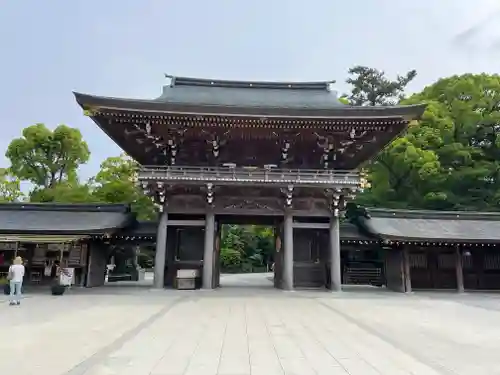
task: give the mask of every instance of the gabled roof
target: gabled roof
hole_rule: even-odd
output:
[[[345,105],[338,100],[337,93],[330,89],[331,82],[278,82],[244,81],[215,80],[180,77],[171,77],[171,84],[163,87],[163,93],[157,100],[169,103],[190,104],[195,104],[213,106],[223,106],[232,107],[245,106],[249,107],[302,108],[320,109],[337,108]]]
[[[355,219],[367,232],[383,240],[398,241],[417,241],[463,243],[489,243],[500,242],[500,213],[489,213],[454,211],[401,210],[381,209],[367,209],[367,215]]]
[[[126,226],[135,220],[135,216],[131,213],[129,205],[107,204],[53,204],[49,203],[43,204],[21,203],[0,203],[0,234],[43,234],[47,235],[64,234],[73,234],[96,235],[110,233]]]
[[[174,114],[187,114],[264,116],[273,117],[338,118],[399,118],[412,119],[420,117],[425,109],[425,105],[419,105],[384,107],[362,107],[345,105],[338,100],[337,92],[330,90],[332,81],[316,82],[276,82],[216,80],[167,76],[172,80],[170,85],[164,86],[162,95],[158,98],[149,100],[96,96],[74,92],[77,101],[84,109],[91,108],[102,110],[150,111],[159,113],[164,112]]]

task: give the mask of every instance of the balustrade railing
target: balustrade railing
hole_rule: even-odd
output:
[[[143,166],[139,172],[138,179],[142,181],[152,180],[159,181],[187,181],[228,182],[256,183],[260,184],[267,183],[275,183],[323,185],[325,184],[340,185],[350,185],[355,186],[360,184],[360,175],[358,171],[334,170],[328,170],[320,169],[316,170],[306,169],[287,169],[252,167],[193,167],[189,166],[185,167],[181,166]]]

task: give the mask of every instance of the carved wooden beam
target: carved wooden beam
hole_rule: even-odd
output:
[[[293,207],[293,198],[294,186],[292,185],[288,185],[286,189],[281,189],[282,194],[283,193],[285,200],[285,208],[289,209]]]
[[[214,205],[214,187],[212,183],[208,183],[206,186],[206,199],[208,206],[213,207]]]
[[[330,210],[335,217],[338,217],[342,215],[344,211],[349,200],[354,200],[356,192],[360,189],[358,187],[354,187],[349,189],[347,188],[342,189],[338,188],[330,189],[325,189],[325,194],[327,198],[330,203]]]

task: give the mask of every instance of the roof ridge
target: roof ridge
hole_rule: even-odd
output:
[[[386,208],[366,208],[367,212],[370,216],[377,217],[411,218],[416,219],[420,218],[425,219],[490,219],[500,219],[500,212],[463,211],[449,211],[427,210],[390,209]]]
[[[335,80],[325,81],[306,81],[302,82],[294,81],[285,81],[281,82],[277,81],[256,81],[250,80],[246,81],[236,80],[230,80],[212,79],[188,77],[181,77],[165,74],[165,77],[171,80],[170,87],[183,86],[193,86],[197,87],[201,86],[210,87],[240,88],[271,89],[298,90],[325,90],[329,91],[332,84],[336,82]]]
[[[70,204],[66,203],[35,203],[13,202],[2,202],[0,205],[0,211],[50,211],[73,212],[113,212],[126,213],[131,212],[130,205],[128,204],[105,204],[75,203]]]

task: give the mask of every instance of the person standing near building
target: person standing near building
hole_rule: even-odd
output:
[[[21,299],[22,286],[25,273],[25,269],[22,258],[18,256],[14,259],[14,263],[9,268],[10,292],[10,305],[20,305]]]

